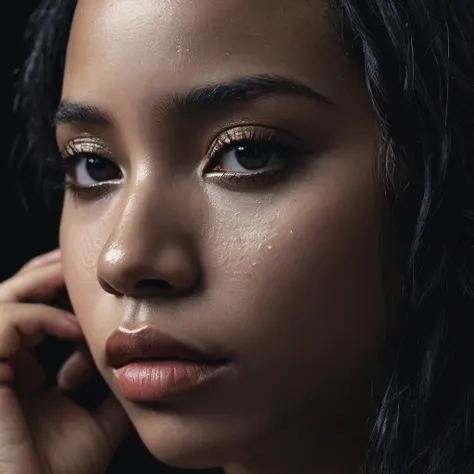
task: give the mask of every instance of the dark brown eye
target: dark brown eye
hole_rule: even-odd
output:
[[[247,142],[240,142],[233,145],[226,146],[220,153],[220,159],[216,168],[219,171],[241,172],[260,171],[270,168],[278,167],[282,158],[276,148],[270,143],[262,143],[249,141]]]
[[[109,160],[99,156],[93,155],[79,154],[75,159],[76,162],[70,173],[71,177],[76,185],[80,187],[89,187],[99,183],[121,179],[122,175],[120,169],[116,164]]]

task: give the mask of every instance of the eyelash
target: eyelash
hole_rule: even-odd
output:
[[[75,143],[71,142],[64,149],[61,153],[57,153],[48,159],[46,165],[51,177],[48,184],[55,190],[60,190],[67,191],[73,198],[92,199],[97,199],[106,196],[113,186],[111,182],[104,182],[89,186],[80,186],[71,181],[67,181],[67,175],[72,174],[76,166],[83,160],[89,158],[94,158],[110,162],[115,165],[110,159],[97,152],[80,150]]]
[[[211,150],[208,154],[207,164],[203,171],[213,180],[227,188],[238,190],[242,188],[270,184],[275,182],[295,165],[298,157],[304,153],[300,146],[296,145],[296,140],[288,135],[274,130],[253,127],[248,129],[229,130],[221,134],[211,146]],[[99,153],[91,151],[83,151],[73,142],[66,145],[60,156],[55,157],[52,161],[53,166],[60,171],[63,177],[59,184],[60,188],[64,189],[74,197],[85,199],[98,199],[107,195],[117,183],[109,180],[89,186],[81,186],[67,179],[67,175],[72,174],[78,164],[84,159],[91,158],[108,161],[114,166],[118,167],[113,161]],[[241,172],[223,171],[217,171],[216,168],[226,153],[236,150],[240,147],[250,147],[256,148],[265,153],[276,156],[284,164],[276,168],[259,171]]]
[[[238,189],[239,186],[248,185],[250,186],[271,183],[275,181],[278,177],[288,171],[291,166],[295,165],[296,160],[304,151],[296,143],[296,139],[292,138],[286,134],[269,129],[255,127],[248,129],[229,130],[220,135],[211,147],[210,158],[205,170],[209,174],[227,187]],[[226,153],[244,146],[250,146],[260,148],[264,153],[275,154],[285,164],[277,168],[269,169],[264,171],[234,172],[214,170]]]

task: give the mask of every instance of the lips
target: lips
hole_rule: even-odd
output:
[[[106,364],[113,369],[113,374],[119,391],[127,398],[134,401],[155,401],[185,391],[202,383],[220,373],[229,361],[218,355],[202,351],[187,345],[170,336],[150,327],[146,327],[135,330],[128,330],[121,328],[113,332],[108,339],[106,345]]]
[[[146,327],[135,331],[120,329],[112,333],[107,341],[106,347],[107,363],[110,367],[117,369],[133,362],[146,360],[165,361],[177,361],[211,365],[222,365],[226,363],[224,359],[212,354],[208,354],[184,344],[168,335],[149,327]]]

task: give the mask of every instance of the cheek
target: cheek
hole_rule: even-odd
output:
[[[219,290],[217,297],[227,309],[225,323],[219,329],[238,349],[242,365],[267,395],[270,388],[282,393],[281,388],[291,387],[294,393],[307,393],[314,401],[314,392],[320,393],[322,383],[328,396],[335,396],[330,387],[346,393],[348,386],[362,377],[361,372],[369,372],[382,343],[384,331],[384,303],[379,248],[379,214],[372,172],[359,176],[356,182],[350,172],[345,179],[321,179],[325,184],[318,186],[317,180],[305,182],[291,188],[291,196],[283,194],[259,204],[257,213],[255,205],[240,205],[238,211],[223,199],[214,201],[228,205],[216,207],[215,222],[222,223],[215,231],[214,259],[219,263],[214,279]]]
[[[106,295],[102,290],[97,279],[97,262],[104,243],[105,230],[100,220],[84,219],[75,212],[68,209],[63,211],[60,229],[60,242],[65,280],[71,302],[87,341],[93,351],[95,346],[99,346],[103,341],[104,335],[110,330],[107,325],[107,317],[102,317],[110,312],[110,305],[107,313],[103,301],[111,295]],[[101,307],[104,311],[101,318]]]

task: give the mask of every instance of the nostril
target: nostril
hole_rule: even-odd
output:
[[[169,283],[164,280],[158,279],[145,279],[137,283],[137,289],[141,292],[164,292],[169,293],[175,291],[175,288]]]
[[[98,278],[99,283],[103,290],[108,293],[115,296],[121,296],[123,295],[120,291],[115,288],[102,278]]]

